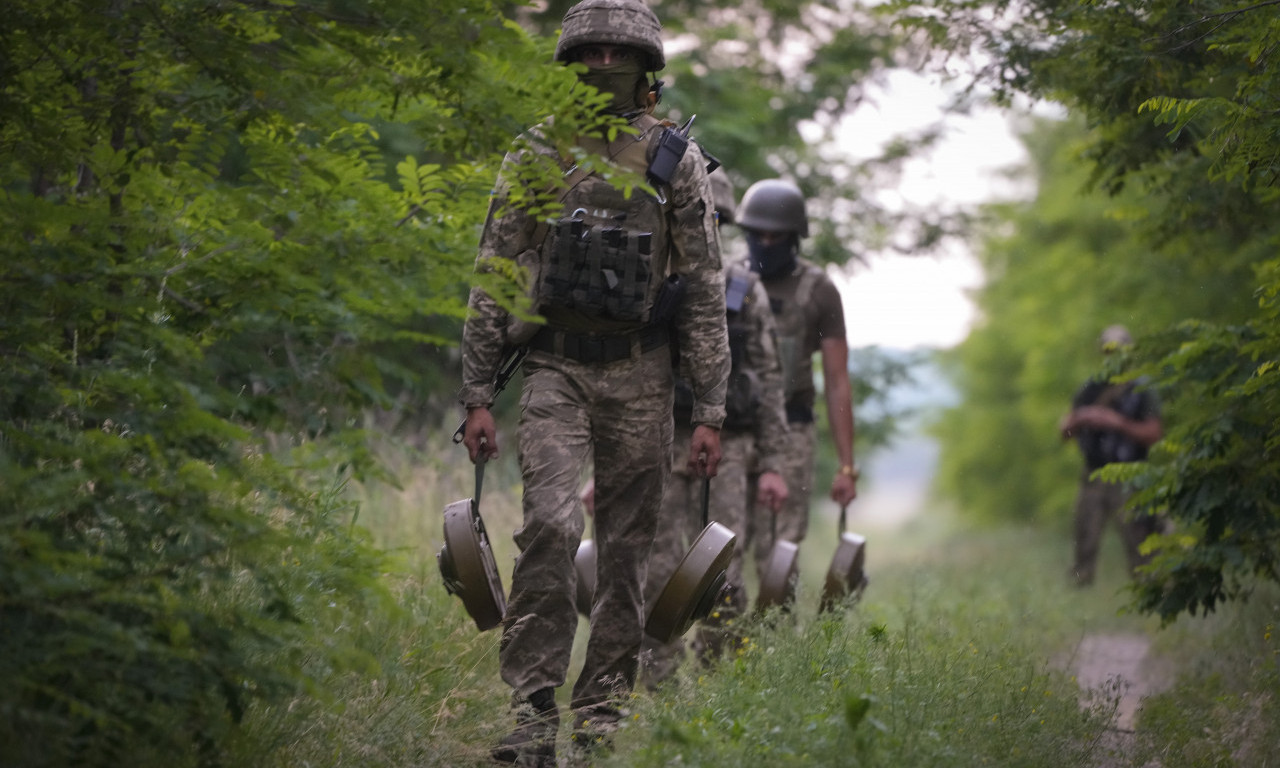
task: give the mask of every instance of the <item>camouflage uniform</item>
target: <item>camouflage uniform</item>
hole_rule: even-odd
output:
[[[1131,573],[1150,561],[1151,556],[1142,554],[1140,546],[1148,536],[1161,531],[1163,519],[1153,516],[1135,517],[1124,509],[1132,490],[1127,485],[1091,478],[1093,472],[1109,463],[1145,461],[1149,447],[1125,437],[1119,431],[1079,428],[1075,435],[1085,463],[1081,476],[1074,514],[1074,560],[1071,571],[1077,585],[1086,586],[1094,581],[1102,537],[1108,522],[1114,522],[1120,536]],[[1160,403],[1154,392],[1145,387],[1145,381],[1113,384],[1095,380],[1086,383],[1073,398],[1072,409],[1095,405],[1107,407],[1134,421],[1160,419]]]
[[[749,541],[759,570],[763,573],[775,539],[800,543],[807,533],[810,498],[813,485],[816,439],[813,411],[816,396],[811,358],[820,349],[823,338],[844,338],[843,308],[837,289],[823,269],[799,257],[795,270],[789,275],[773,280],[762,280],[775,313],[785,380],[785,408],[788,424],[779,449],[780,472],[790,493],[781,510],[776,515],[764,505],[752,503],[750,509]]]
[[[524,482],[523,524],[514,537],[521,551],[515,563],[500,649],[501,674],[519,700],[565,683],[576,626],[574,555],[585,526],[576,496],[583,469],[595,458],[595,533],[598,567],[585,662],[570,703],[582,718],[604,725],[619,718],[617,702],[633,688],[645,616],[642,592],[672,445],[673,373],[665,329],[642,322],[598,322],[561,307],[544,304],[537,307],[547,324],[534,338],[523,366],[518,454]],[[687,361],[695,398],[694,421],[718,428],[723,420],[728,358],[719,243],[703,155],[691,142],[666,191],[666,235],[653,243],[652,261],[657,282],[669,271],[683,276],[688,290],[673,322],[674,336]],[[485,271],[498,259],[530,263],[540,275],[550,271],[552,233],[534,243],[541,224],[524,210],[506,208],[507,184],[528,151],[554,157],[551,149],[539,145],[535,131],[526,149],[513,151],[506,159],[480,245],[477,268]],[[510,318],[489,295],[473,288],[463,339],[463,386],[459,398],[468,407],[492,405],[494,379],[507,338]],[[579,144],[591,152],[618,158],[624,143],[647,141],[662,126],[646,113],[630,119],[641,136],[620,135],[614,144],[584,138]]]
[[[710,483],[707,521],[702,520],[703,481],[689,474],[681,447],[689,442],[691,426],[677,417],[676,438],[671,458],[672,475],[663,498],[659,529],[651,551],[645,597],[648,604],[655,602],[691,544],[709,520],[722,523],[743,542],[748,523],[749,473],[754,466],[758,472],[780,472],[786,427],[783,411],[783,386],[774,319],[763,284],[751,274],[744,263],[729,272],[750,287],[741,302],[739,326],[744,337],[740,361],[734,361],[733,373],[755,379],[758,398],[750,425],[727,422],[721,433],[722,456],[718,473]],[[647,685],[653,686],[672,675],[684,653],[682,639],[663,645],[646,636],[641,660]],[[745,612],[749,602],[743,576],[743,546],[735,546],[726,576],[726,601],[708,623],[720,625]],[[715,653],[723,642],[724,631],[702,627],[696,643],[706,653]]]

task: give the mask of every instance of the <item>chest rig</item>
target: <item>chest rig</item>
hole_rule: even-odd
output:
[[[811,413],[807,419],[800,413],[803,409],[797,399],[807,400],[811,409],[814,389],[811,361],[805,354],[805,340],[812,322],[809,312],[818,274],[815,270],[805,268],[790,296],[771,296],[770,301],[777,325],[780,362],[782,366],[785,385],[785,399],[787,403],[789,421],[812,421]]]
[[[758,374],[747,364],[747,349],[752,328],[746,312],[758,276],[741,264],[732,264],[726,276],[726,322],[731,364],[726,395],[726,417],[722,428],[730,430],[746,430],[754,427],[761,396]],[[676,380],[674,404],[674,416],[678,424],[685,425],[691,422],[694,397],[692,389],[686,379],[681,377]]]
[[[636,326],[648,324],[656,295],[667,273],[668,255],[668,202],[633,189],[629,196],[596,173],[573,167],[566,173],[567,189],[562,198],[564,215],[550,226],[543,246],[544,260],[540,300],[548,320],[575,331],[595,331],[612,326]],[[662,133],[662,123],[646,115],[635,122],[640,135],[622,135],[610,142],[583,140],[583,147],[630,171],[643,175],[649,166],[652,142]]]

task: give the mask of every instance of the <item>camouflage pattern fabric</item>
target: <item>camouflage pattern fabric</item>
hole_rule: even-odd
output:
[[[821,350],[821,341],[826,338],[846,339],[842,300],[836,287],[824,269],[802,258],[797,258],[797,268],[790,274],[763,281],[774,309],[783,360],[784,374],[787,378],[786,389],[787,405],[812,409],[815,401],[815,390],[812,366],[813,355]]]
[[[620,716],[618,704],[634,686],[643,626],[646,567],[672,451],[673,372],[667,346],[640,354],[637,344],[631,358],[609,363],[582,363],[547,352],[531,351],[524,362],[518,452],[524,483],[523,524],[514,538],[521,551],[514,569],[499,655],[502,678],[521,696],[565,683],[577,621],[573,558],[584,527],[576,492],[587,461],[594,459],[597,585],[584,666],[570,700],[580,719],[603,727]],[[688,291],[672,325],[694,385],[694,420],[717,428],[722,423],[729,361],[725,322],[724,286],[711,192],[700,149],[690,145],[667,192],[668,239],[654,245],[654,262],[684,276]],[[534,234],[549,229],[527,212],[507,204],[518,167],[534,156],[558,163],[552,150],[538,143],[535,130],[506,157],[480,244],[476,269],[483,273],[503,259],[541,269],[546,258],[545,237]],[[463,333],[463,382],[459,398],[464,406],[491,406],[494,378],[512,325],[505,309],[478,287],[470,295],[470,311]],[[633,122],[643,137],[659,125],[647,114]]]
[[[577,619],[573,559],[585,525],[577,499],[581,470],[594,455],[596,470],[594,530],[597,549],[596,589],[586,660],[570,701],[574,708],[593,706],[624,696],[633,687],[644,619],[643,589],[647,557],[658,521],[658,507],[668,472],[673,427],[671,423],[672,379],[669,350],[660,348],[635,359],[604,365],[581,364],[549,353],[531,351],[524,365],[525,380],[520,403],[519,458],[524,481],[524,523],[514,536],[521,551],[515,563],[499,655],[502,678],[520,695],[565,684]]]
[[[774,540],[786,540],[799,544],[806,536],[809,519],[809,505],[813,485],[816,442],[816,431],[813,423],[791,423],[782,443],[780,451],[781,461],[780,473],[787,484],[788,498],[776,516],[776,539],[774,535],[775,515],[772,510],[756,501],[754,490],[755,474],[752,475],[748,534],[744,548],[750,546],[759,572],[763,572],[768,563]]]
[[[695,397],[693,422],[719,427],[724,420],[724,392],[728,371],[728,353],[724,319],[724,285],[712,194],[700,149],[691,141],[668,190],[670,223],[667,249],[655,250],[654,264],[666,263],[666,271],[654,274],[659,281],[667,271],[683,275],[688,289],[675,321],[676,336]],[[505,260],[531,269],[531,283],[536,286],[550,256],[545,246],[551,235],[547,226],[541,243],[532,243],[540,222],[525,211],[506,205],[512,189],[507,179],[517,178],[517,168],[532,162],[531,153],[555,160],[554,150],[538,142],[536,129],[523,137],[522,147],[507,154],[491,203],[477,258],[477,271],[495,270],[494,260]],[[463,384],[458,397],[463,406],[492,406],[493,384],[512,318],[493,298],[477,287],[470,293],[468,318],[463,333]],[[642,134],[638,137],[620,136],[618,141],[647,140],[650,131],[661,130],[658,121],[645,114],[632,122]],[[616,333],[638,330],[643,324],[610,328]],[[584,140],[585,148],[602,149],[598,141]]]
[[[1120,536],[1128,565],[1131,571],[1150,561],[1151,556],[1142,554],[1138,549],[1149,534],[1157,532],[1159,524],[1154,517],[1135,519],[1123,509],[1130,491],[1123,485],[1090,478],[1087,468],[1080,483],[1075,510],[1075,530],[1073,574],[1077,586],[1091,585],[1095,576],[1102,537],[1108,523],[1114,521]]]
[[[762,281],[756,281],[741,311],[749,330],[744,367],[755,373],[760,384],[760,401],[752,433],[754,440],[756,460],[752,467],[757,474],[772,471],[782,474],[786,435],[788,431],[784,409],[785,383],[781,361],[776,319],[770,307],[769,296]],[[737,268],[749,269],[745,261],[737,262]]]
[[[661,37],[661,25],[655,14],[640,0],[584,0],[568,10],[562,21],[562,33],[557,43],[555,60],[567,61],[574,48],[589,44],[602,44],[623,45],[638,48],[646,54],[646,68],[652,71],[662,70],[666,64]]]
[[[708,520],[724,524],[738,537],[726,576],[727,600],[696,633],[695,648],[701,654],[716,655],[729,635],[723,628],[748,608],[749,600],[743,574],[743,556],[748,526],[753,468],[782,473],[785,461],[787,427],[783,410],[783,382],[777,348],[774,319],[764,287],[757,279],[742,307],[743,319],[749,330],[743,365],[757,375],[761,391],[754,428],[744,431],[724,429],[721,435],[722,458],[718,474],[710,483]],[[702,517],[703,481],[687,473],[685,451],[692,430],[679,426],[671,459],[672,475],[664,492],[659,527],[650,556],[649,577],[644,591],[647,604],[652,605],[692,543],[705,526]],[[685,652],[682,638],[663,645],[646,636],[642,653],[642,676],[647,686],[654,686],[674,674]]]

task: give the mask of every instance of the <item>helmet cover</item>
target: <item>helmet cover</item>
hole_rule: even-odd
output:
[[[665,57],[661,36],[662,27],[656,15],[640,0],[582,0],[567,11],[562,22],[562,31],[555,50],[555,61],[569,62],[573,50],[584,45],[614,45],[627,46],[640,50],[644,55],[646,71],[655,72],[665,68]]]

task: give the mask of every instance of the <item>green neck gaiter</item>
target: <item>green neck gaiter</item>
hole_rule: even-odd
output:
[[[605,111],[615,115],[624,115],[645,107],[645,96],[649,89],[642,66],[638,62],[631,61],[597,68],[590,68],[579,76],[582,82],[592,86],[602,93],[610,94],[611,100]]]

